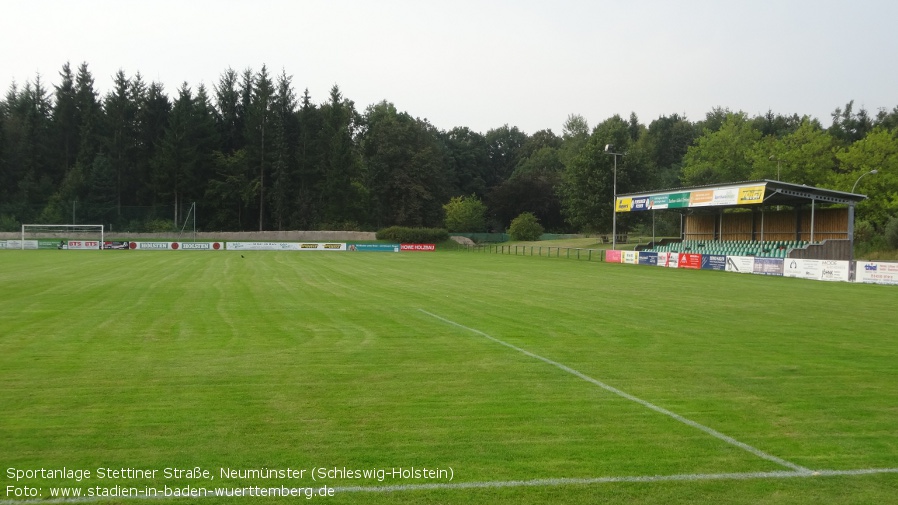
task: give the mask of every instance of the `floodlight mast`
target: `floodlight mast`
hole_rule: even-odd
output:
[[[613,181],[613,193],[612,216],[613,220],[612,239],[612,250],[616,250],[616,241],[617,237],[616,226],[616,201],[617,185],[616,180],[617,162],[618,156],[624,156],[623,153],[614,152],[615,148],[612,144],[606,144],[605,146],[604,153],[614,156]]]

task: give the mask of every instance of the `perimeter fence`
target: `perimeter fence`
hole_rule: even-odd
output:
[[[554,246],[514,245],[490,244],[478,244],[465,246],[468,252],[486,254],[498,254],[522,256],[536,256],[572,259],[583,261],[594,261],[599,262],[603,261],[603,249],[578,248]]]

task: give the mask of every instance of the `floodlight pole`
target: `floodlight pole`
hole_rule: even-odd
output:
[[[878,173],[878,172],[877,168],[863,174],[857,179],[852,188],[851,193],[854,193],[858,184],[863,177],[867,175],[873,174],[874,175]]]
[[[613,221],[612,238],[612,250],[616,250],[616,240],[617,236],[616,229],[616,202],[617,184],[616,180],[617,162],[618,156],[622,156],[625,154],[613,152],[615,147],[611,144],[606,144],[604,151],[607,154],[614,156],[613,175],[613,191],[612,214]]]

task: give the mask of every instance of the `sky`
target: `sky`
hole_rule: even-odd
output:
[[[482,133],[507,124],[530,134],[547,128],[560,135],[565,121],[572,113],[583,116],[591,127],[616,114],[626,118],[634,112],[643,124],[675,113],[697,122],[716,106],[756,116],[767,113],[809,115],[830,127],[832,111],[850,102],[873,113],[898,107],[898,39],[895,35],[898,5],[894,0],[541,0],[112,0],[3,0],[0,34],[0,85],[3,97],[14,81],[20,86],[39,75],[47,87],[58,84],[61,66],[69,61],[73,70],[86,61],[101,95],[109,91],[116,71],[161,83],[172,98],[184,81],[194,90],[202,82],[211,93],[224,71],[267,68],[270,74],[290,76],[297,95],[308,89],[314,103],[324,103],[335,84],[360,112],[383,100],[446,131],[460,125]]]

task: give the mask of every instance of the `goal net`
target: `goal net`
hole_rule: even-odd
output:
[[[49,248],[64,249],[102,249],[104,242],[104,225],[93,225],[81,224],[77,225],[57,224],[22,224],[21,240],[19,245],[21,249],[45,249]]]

